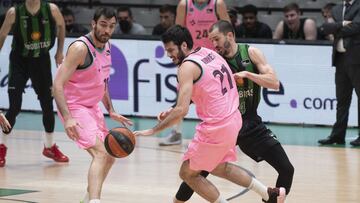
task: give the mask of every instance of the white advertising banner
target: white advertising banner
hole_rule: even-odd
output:
[[[275,91],[266,89],[262,91],[262,98],[259,108],[259,113],[265,121],[285,123],[298,123],[331,125],[335,122],[336,106],[334,76],[334,70],[331,66],[331,46],[293,45],[252,44],[263,51],[267,59],[276,71],[281,83],[281,90]],[[143,116],[156,116],[159,112],[168,108],[176,101],[176,67],[167,56],[160,41],[134,40],[112,39],[112,71],[110,79],[110,92],[115,109],[121,114]],[[9,57],[12,37],[8,36],[0,53],[0,80],[0,108],[8,109],[7,89]],[[29,81],[23,97],[22,110],[41,110],[35,94]],[[350,112],[349,125],[355,126],[357,122],[357,100],[355,93]],[[68,37],[65,41],[65,49],[75,39]],[[196,118],[193,106],[187,117]],[[56,71],[56,66],[53,59],[52,64],[53,75]],[[50,53],[54,56],[56,47]]]

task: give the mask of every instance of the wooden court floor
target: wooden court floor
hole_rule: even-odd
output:
[[[77,148],[75,144],[71,142],[63,132],[56,132],[56,139],[62,151],[70,157],[70,163],[66,164],[54,163],[41,155],[42,147],[41,131],[15,130],[13,134],[8,139],[8,148],[7,164],[5,168],[0,168],[0,202],[24,202],[59,203],[80,202],[86,187],[86,177],[90,159],[87,153]],[[178,174],[182,154],[185,150],[185,145],[172,147],[157,147],[158,137],[138,137],[136,149],[128,158],[118,159],[111,171],[104,185],[103,190],[102,203],[170,203],[181,181]],[[343,148],[285,145],[284,147],[295,168],[295,173],[292,190],[287,199],[287,203],[305,202],[310,203],[324,202],[331,203],[360,203],[360,148]],[[276,178],[276,173],[266,162],[256,163],[240,152],[237,164],[249,170],[260,180],[268,185],[274,185]],[[230,197],[244,191],[244,188],[214,177],[209,177],[219,189],[224,196]],[[255,193],[250,191],[230,201],[248,203],[262,201]],[[4,189],[22,190],[27,193],[12,195],[11,190],[7,194]],[[206,202],[195,194],[189,202],[196,203]]]

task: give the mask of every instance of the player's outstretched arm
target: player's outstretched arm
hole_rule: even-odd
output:
[[[171,110],[164,120],[161,121],[155,126],[151,129],[139,131],[134,131],[135,135],[142,135],[146,136],[156,134],[165,129],[179,122],[185,117],[188,112],[191,101],[192,90],[193,86],[193,82],[200,76],[201,72],[199,68],[193,62],[184,62],[178,70],[178,75],[179,87],[177,103],[175,107]]]

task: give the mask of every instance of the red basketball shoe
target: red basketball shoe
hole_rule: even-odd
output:
[[[55,143],[52,147],[48,148],[44,147],[42,154],[47,157],[54,160],[54,161],[59,162],[68,162],[69,160],[70,159],[66,156],[59,150],[57,145]]]
[[[6,157],[7,148],[4,144],[0,144],[0,167],[4,167],[6,162],[5,156]]]

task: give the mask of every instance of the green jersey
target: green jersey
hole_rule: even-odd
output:
[[[243,117],[257,115],[257,111],[258,105],[260,101],[260,93],[261,87],[254,82],[248,79],[244,79],[244,83],[241,85],[237,84],[239,95],[240,100],[239,105],[239,109]],[[245,44],[238,44],[238,50],[233,58],[225,58],[230,67],[233,73],[244,71],[246,71],[258,74],[259,72],[257,67],[251,62],[248,51],[249,45]]]
[[[24,57],[39,57],[48,54],[49,50],[53,47],[55,39],[56,33],[56,24],[51,12],[49,3],[42,2],[39,11],[34,15],[29,13],[26,8],[25,3],[15,6],[16,18],[15,23],[13,29],[13,33],[12,50]]]

